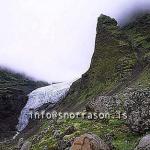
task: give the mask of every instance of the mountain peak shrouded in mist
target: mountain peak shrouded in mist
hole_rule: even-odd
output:
[[[0,27],[0,38],[1,42],[0,49],[0,64],[17,71],[22,72],[36,79],[49,82],[56,81],[54,82],[68,81],[79,78],[82,74],[88,70],[94,49],[94,44],[96,28],[96,23],[98,16],[102,13],[116,19],[119,25],[121,25],[133,19],[129,19],[132,12],[136,9],[139,11],[139,9],[146,10],[150,8],[150,0],[133,0],[129,2],[126,0],[115,0],[115,3],[110,0],[71,0],[45,0],[44,2],[40,0],[26,0],[14,1],[8,0],[4,1],[0,0],[0,18],[1,22]]]
[[[133,22],[137,20],[136,19],[140,17],[141,16],[145,15],[146,14],[150,14],[150,4],[146,4],[148,5],[143,7],[138,6],[134,8],[130,11],[129,11],[122,16],[122,18],[120,18],[119,25],[122,26],[128,25],[128,24]]]
[[[82,75],[82,78],[73,83],[71,87],[70,94],[66,99],[66,102],[64,108],[67,109],[75,110],[82,107],[82,103],[78,102],[79,98],[83,103],[83,107],[85,102],[93,98],[93,96],[103,93],[108,91],[119,84],[123,83],[123,84],[127,82],[142,72],[142,69],[149,64],[149,52],[150,46],[149,42],[150,14],[146,13],[147,14],[138,15],[133,21],[128,24],[123,28],[118,27],[116,20],[110,17],[105,15],[101,15],[98,19],[97,26],[97,31],[95,45],[95,50],[91,62],[90,68],[86,73]],[[68,108],[66,105],[67,103],[69,106]],[[70,99],[72,104],[70,104]]]
[[[98,23],[99,21],[98,25],[103,25],[104,24],[109,26],[110,25],[115,25],[116,26],[117,25],[117,21],[114,19],[110,17],[103,14],[102,13],[98,19]]]

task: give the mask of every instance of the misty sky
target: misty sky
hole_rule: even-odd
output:
[[[150,0],[0,0],[0,65],[8,67],[17,71],[22,72],[37,79],[49,81],[63,81],[75,79],[80,77],[89,67],[92,55],[94,50],[97,19],[97,17],[102,13],[108,15],[115,18],[119,21],[132,10],[138,7],[144,8],[150,6]]]

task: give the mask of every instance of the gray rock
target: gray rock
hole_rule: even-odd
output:
[[[105,134],[103,137],[104,141],[107,143],[111,150],[115,149],[114,144],[113,146],[113,141],[115,138],[115,134],[111,133],[107,133],[109,134]]]
[[[68,141],[66,141],[62,139],[63,140],[59,140],[58,143],[58,150],[63,150],[67,148],[68,146]]]
[[[26,141],[21,148],[21,150],[30,150],[32,144],[30,143],[32,142]]]
[[[116,113],[116,110],[119,110],[121,102],[119,98],[117,97],[119,96],[100,96],[96,98],[95,98],[86,105],[86,111],[97,112],[104,113],[113,112],[115,111]]]
[[[64,149],[66,150],[70,150],[69,146],[68,148]]]
[[[150,134],[148,135],[147,135],[141,139],[138,145],[135,149],[136,150],[150,150]]]
[[[42,149],[45,150],[49,150],[48,146],[46,146]]]
[[[24,139],[22,138],[20,138],[18,142],[17,147],[19,150],[21,148],[24,142]]]
[[[61,131],[60,130],[56,130],[52,133],[55,133],[53,134],[54,138],[59,139],[61,135]]]
[[[134,89],[134,92],[133,90],[130,92],[126,93],[126,99],[124,104],[124,108],[126,112],[127,116],[127,123],[129,127],[132,131],[140,133],[144,133],[148,130],[150,129],[150,90],[148,89]]]
[[[76,130],[77,129],[73,126],[68,127],[65,131],[64,130],[63,136],[73,134]]]

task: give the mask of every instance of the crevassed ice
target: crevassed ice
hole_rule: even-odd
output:
[[[44,104],[49,103],[55,103],[59,101],[63,96],[65,96],[69,89],[72,83],[73,82],[66,82],[64,83],[53,84],[45,87],[39,88],[35,90],[28,95],[29,98],[27,103],[21,112],[19,119],[19,122],[17,126],[17,130],[20,131],[21,131],[28,125],[29,121],[29,115],[30,109],[36,110],[35,109],[40,107]]]

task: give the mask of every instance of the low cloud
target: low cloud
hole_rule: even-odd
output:
[[[16,71],[22,72],[36,79],[45,80],[50,82],[53,81],[61,81],[72,80],[81,76],[89,68],[92,55],[94,51],[97,19],[101,13],[111,16],[118,20],[121,25],[128,22],[130,14],[137,9],[149,9],[150,0],[134,0],[130,1],[124,0],[116,0],[112,2],[112,0],[39,0],[0,0],[0,18],[1,22],[0,27],[0,65],[10,68]]]

